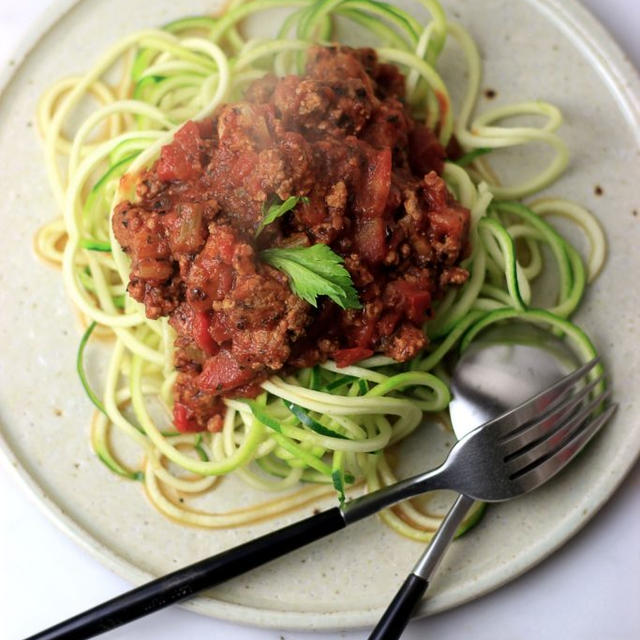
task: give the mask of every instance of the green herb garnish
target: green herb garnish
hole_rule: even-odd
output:
[[[300,248],[281,249],[277,248],[264,250],[260,254],[261,259],[268,264],[286,273],[289,278],[292,291],[313,306],[317,308],[317,296],[326,295],[343,309],[358,309],[362,306],[359,300],[350,275],[343,265],[344,259],[334,252],[325,244],[317,244],[310,247]]]
[[[263,218],[255,232],[256,237],[260,234],[264,227],[270,224],[283,215],[294,208],[300,202],[308,203],[309,201],[308,197],[292,196],[283,201],[272,204],[267,208],[263,208]]]

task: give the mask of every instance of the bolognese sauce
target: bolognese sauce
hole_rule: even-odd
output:
[[[432,314],[432,305],[450,285],[464,284],[469,274],[458,265],[468,250],[469,212],[450,195],[441,176],[446,153],[428,127],[412,118],[405,103],[404,77],[395,66],[378,62],[374,50],[343,47],[311,47],[304,75],[279,78],[268,75],[250,85],[242,101],[221,106],[210,119],[186,123],[162,149],[159,159],[138,178],[135,201],[120,202],[113,215],[115,237],[132,259],[128,294],[145,305],[148,318],[167,316],[176,333],[174,360],[178,374],[174,390],[174,422],[179,431],[219,430],[224,412],[223,397],[254,397],[267,377],[283,370],[309,367],[333,357],[340,368],[379,353],[403,362],[411,359],[427,344],[423,326]],[[293,293],[287,275],[260,260],[261,249],[305,247],[323,243],[343,258],[359,297],[361,309],[344,309],[322,296],[316,308]],[[257,233],[267,206],[299,196],[295,207]]]

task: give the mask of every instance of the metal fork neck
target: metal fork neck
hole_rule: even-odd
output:
[[[345,504],[341,509],[342,516],[347,525],[367,517],[399,502],[416,496],[428,491],[447,488],[451,488],[447,475],[448,467],[446,462],[435,470],[414,476],[355,499]]]

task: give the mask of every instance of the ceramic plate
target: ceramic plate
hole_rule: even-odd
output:
[[[572,153],[570,169],[548,192],[578,200],[596,213],[607,231],[610,253],[604,272],[589,291],[577,319],[590,333],[604,357],[620,408],[615,419],[571,468],[542,490],[512,503],[491,507],[477,529],[453,545],[420,613],[433,613],[466,602],[518,576],[568,540],[606,501],[631,466],[640,448],[640,358],[635,280],[640,272],[640,221],[637,182],[639,173],[640,91],[634,71],[605,31],[575,2],[555,0],[485,1],[449,0],[444,4],[451,19],[464,23],[479,44],[486,65],[483,87],[495,90],[494,99],[480,98],[479,109],[525,99],[546,99],[562,108],[567,123],[560,130]],[[276,521],[230,531],[209,531],[179,526],[154,512],[137,484],[112,475],[94,456],[88,446],[88,427],[91,410],[75,374],[74,363],[80,328],[66,299],[58,273],[36,261],[30,247],[35,229],[55,214],[33,118],[37,97],[54,78],[83,71],[114,40],[136,29],[159,25],[179,16],[212,11],[212,0],[86,0],[58,3],[16,56],[13,67],[5,72],[6,87],[0,99],[0,216],[3,232],[0,236],[0,417],[5,455],[56,522],[104,563],[133,583],[140,583],[309,514],[311,506]],[[283,628],[344,628],[374,624],[423,546],[399,537],[373,518],[190,601],[186,606],[204,614],[245,623]],[[450,442],[432,426],[425,426],[410,444],[412,454],[404,457],[404,472],[437,462]],[[230,478],[216,495],[222,508],[259,497]],[[443,58],[442,74],[453,89],[462,85],[463,69],[453,44]],[[509,163],[527,173],[527,163],[536,160],[527,150]],[[91,365],[99,376],[102,363],[97,348],[92,348]]]

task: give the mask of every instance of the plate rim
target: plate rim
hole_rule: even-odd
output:
[[[571,39],[574,44],[598,70],[602,78],[615,94],[615,101],[636,133],[636,144],[640,145],[640,77],[633,64],[609,32],[590,11],[577,0],[527,0],[528,4],[539,10]],[[414,617],[420,617],[439,613],[484,596],[518,577],[550,556],[577,534],[613,495],[640,457],[640,431],[631,452],[615,472],[601,477],[588,494],[588,506],[584,504],[586,496],[577,504],[561,530],[556,530],[555,536],[532,545],[506,568],[499,567],[482,576],[464,591],[423,600]],[[332,630],[361,628],[375,623],[382,611],[376,608],[336,612],[294,611],[276,610],[225,602],[206,596],[196,596],[177,605],[189,610],[226,621],[282,630]],[[68,514],[47,494],[14,453],[5,437],[0,422],[0,464],[5,465],[32,502],[60,530],[110,570],[136,586],[157,577],[138,567],[96,539]],[[0,101],[4,96],[4,91],[21,67],[27,56],[36,49],[41,39],[71,10],[85,0],[54,0],[32,24],[9,58],[14,63],[0,70]]]

